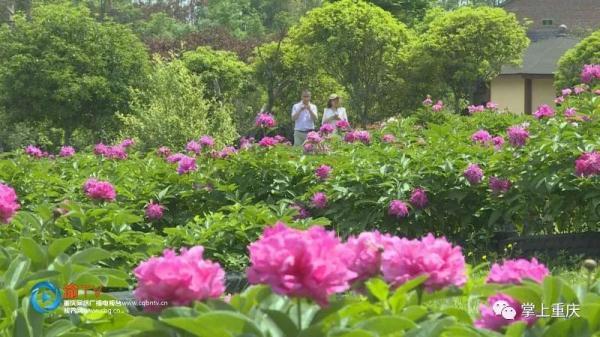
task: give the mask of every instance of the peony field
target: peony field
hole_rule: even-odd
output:
[[[0,337],[600,337],[600,29],[600,7],[592,0],[315,0],[88,1],[2,0],[0,4]]]

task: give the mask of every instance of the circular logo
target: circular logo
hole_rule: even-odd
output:
[[[32,287],[30,298],[30,302],[34,310],[40,313],[46,313],[54,310],[59,307],[62,298],[60,290],[52,283],[48,281],[44,281],[38,283]]]

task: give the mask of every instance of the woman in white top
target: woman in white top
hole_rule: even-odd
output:
[[[338,121],[343,120],[348,121],[348,119],[345,108],[340,106],[340,97],[336,94],[330,94],[327,104],[327,108],[324,111],[323,119],[322,120],[322,124],[326,124],[326,123],[335,125]]]

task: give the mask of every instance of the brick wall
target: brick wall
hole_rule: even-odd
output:
[[[547,29],[564,24],[568,27],[569,31],[586,30],[595,30],[600,28],[600,0],[508,0],[503,7],[507,11],[515,13],[520,20],[526,18],[533,21],[529,29]],[[543,26],[542,20],[550,19],[554,22],[552,27]]]

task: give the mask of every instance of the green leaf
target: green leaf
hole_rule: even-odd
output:
[[[23,237],[20,242],[21,250],[25,256],[29,257],[33,264],[42,267],[46,267],[48,263],[48,258],[45,249],[35,242],[32,238],[28,237]]]
[[[22,255],[19,255],[9,266],[4,276],[4,286],[15,290],[15,287],[24,277],[29,270],[30,264],[30,259]]]
[[[38,272],[37,272],[26,277],[19,281],[20,282],[16,285],[16,289],[18,289],[26,285],[28,282],[40,280],[45,280],[53,278],[61,274],[60,273],[60,272],[53,270],[43,270]]]
[[[54,258],[58,256],[60,254],[65,252],[69,247],[78,242],[78,239],[77,239],[73,237],[65,237],[67,238],[62,238],[56,239],[52,242],[48,248],[48,252],[50,256],[50,257]]]
[[[375,332],[380,336],[385,336],[400,331],[413,329],[417,327],[415,323],[408,319],[398,316],[380,316],[378,317],[373,317],[365,320],[357,324],[356,327],[373,332]]]
[[[75,327],[71,321],[63,319],[56,321],[46,328],[45,327],[44,337],[56,337],[61,335],[62,334],[75,328]]]
[[[362,330],[353,329],[350,331],[341,331],[333,333],[328,334],[328,337],[378,337],[378,336],[368,331]]]
[[[76,253],[72,255],[70,259],[72,263],[77,264],[91,264],[98,261],[106,259],[111,257],[111,253],[103,249],[95,247],[92,247]]]
[[[447,315],[455,317],[459,322],[462,322],[470,325],[471,324],[473,323],[471,318],[470,316],[465,310],[457,308],[447,308],[441,311],[443,313]]]
[[[16,310],[18,303],[18,298],[17,294],[13,289],[9,288],[2,288],[4,289],[0,289],[0,306],[6,314],[7,313],[11,313],[15,310]]]
[[[436,320],[431,320],[420,324],[419,328],[410,331],[406,333],[405,337],[438,337],[442,332],[447,327],[451,325],[455,322],[454,318],[447,317],[442,319]]]
[[[295,323],[291,319],[288,315],[285,314],[280,311],[263,309],[262,311],[266,313],[268,316],[286,336],[295,336],[298,334],[299,330]]]
[[[528,325],[524,322],[516,322],[512,324],[507,327],[505,335],[507,337],[522,337],[527,326]]]
[[[258,337],[262,337],[263,335],[256,325],[248,318],[238,313],[227,311],[213,311],[202,315],[196,318],[170,318],[162,319],[165,323],[191,333],[200,337],[227,337],[232,335],[236,336],[242,334],[252,335]]]
[[[389,286],[386,282],[379,278],[372,278],[366,282],[366,286],[370,293],[381,302],[387,300],[389,293]]]

